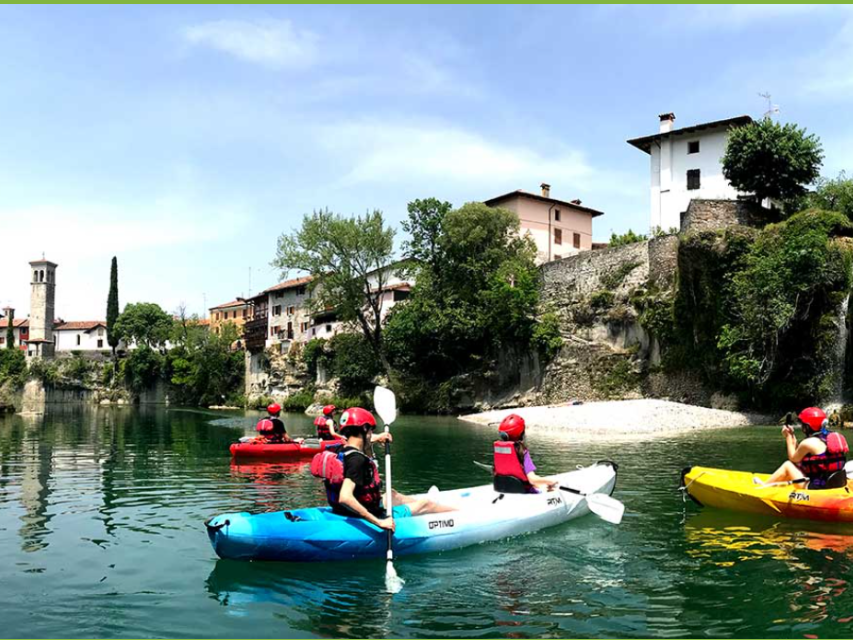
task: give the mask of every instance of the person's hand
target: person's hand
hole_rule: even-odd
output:
[[[371,442],[379,444],[387,442],[394,442],[390,432],[383,432],[378,434],[374,433],[371,438]]]
[[[788,438],[795,437],[794,435],[794,431],[793,427],[789,425],[784,425],[786,426],[783,426],[781,431],[783,436],[787,439]]]
[[[393,534],[396,530],[396,526],[393,517],[387,517],[389,518],[382,519],[377,522],[378,527],[384,530],[390,530]]]
[[[551,481],[548,486],[548,491],[555,491],[558,487],[559,483],[556,481]]]

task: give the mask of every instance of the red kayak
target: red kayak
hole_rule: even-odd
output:
[[[336,446],[345,443],[343,439],[326,440],[312,439],[306,439],[300,442],[277,443],[273,444],[265,442],[261,439],[255,439],[254,441],[233,443],[229,448],[233,458],[256,458],[277,459],[310,458],[330,447]]]

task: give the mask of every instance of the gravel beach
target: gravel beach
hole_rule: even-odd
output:
[[[713,409],[657,399],[641,399],[617,401],[594,402],[577,405],[553,405],[499,410],[461,416],[460,420],[485,425],[498,422],[511,412],[521,415],[532,430],[562,432],[576,436],[593,435],[597,438],[611,436],[615,439],[625,439],[659,437],[706,429],[730,428],[761,424],[772,424],[778,419],[770,416]]]

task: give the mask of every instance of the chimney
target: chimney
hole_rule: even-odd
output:
[[[659,114],[660,124],[660,133],[666,133],[672,130],[675,117],[674,113]]]
[[[549,198],[550,196],[550,185],[546,183],[542,182],[540,186],[541,188],[541,193],[543,197]]]
[[[575,199],[570,201],[571,204],[578,205],[578,206],[582,204],[582,201],[579,199]]]

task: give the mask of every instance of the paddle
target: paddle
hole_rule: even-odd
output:
[[[800,479],[781,481],[766,484],[754,485],[759,489],[781,486],[786,486],[794,484],[803,484],[809,482],[809,478],[800,478]]]
[[[585,498],[590,511],[599,517],[608,522],[615,524],[620,524],[624,513],[625,507],[623,503],[605,494],[595,493],[587,494],[572,488],[560,485],[559,489]],[[475,465],[488,471],[493,472],[493,467],[474,460]]]
[[[377,386],[374,392],[374,406],[384,424],[384,432],[389,434],[389,427],[395,421],[397,413],[396,408],[396,399],[394,393],[385,387]],[[393,564],[393,531],[387,530],[387,555],[385,583],[388,593],[397,593],[403,588],[404,582],[397,574]],[[391,451],[390,444],[386,439],[385,446],[385,455],[386,509],[389,514],[393,514],[391,463]]]

